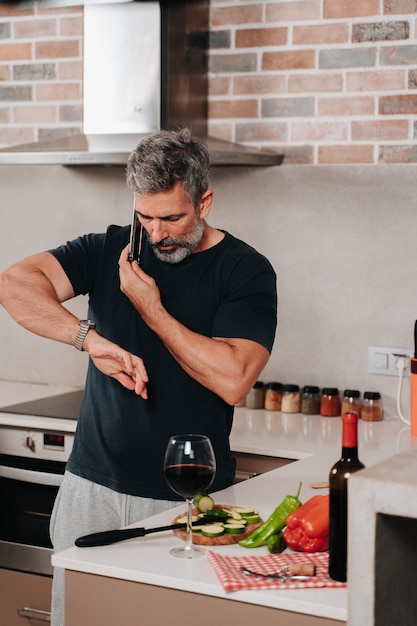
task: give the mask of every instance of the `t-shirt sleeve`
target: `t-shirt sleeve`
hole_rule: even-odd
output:
[[[213,320],[212,337],[242,338],[251,340],[261,344],[270,352],[274,342],[277,323],[277,279],[276,274],[268,260],[256,252],[246,255],[233,265],[229,275],[227,290]]]
[[[59,261],[72,285],[75,295],[87,294],[93,290],[95,271],[103,247],[105,236],[104,234],[89,234],[77,238],[49,251]]]

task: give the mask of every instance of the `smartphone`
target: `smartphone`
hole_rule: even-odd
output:
[[[133,205],[130,236],[129,248],[128,259],[131,264],[135,259],[139,264],[140,257],[142,238],[142,226],[140,223],[135,210],[135,205]]]

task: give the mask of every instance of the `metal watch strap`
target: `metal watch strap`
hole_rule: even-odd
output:
[[[79,331],[75,340],[74,345],[77,350],[83,351],[83,345],[85,338],[87,334],[90,329],[94,329],[97,325],[95,323],[89,320],[80,320],[79,324],[80,326]]]

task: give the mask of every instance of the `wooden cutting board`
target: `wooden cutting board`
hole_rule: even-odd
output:
[[[219,537],[206,537],[197,532],[193,532],[193,544],[210,546],[235,544],[252,533],[255,529],[264,522],[260,519],[257,523],[247,524],[245,528],[245,532],[240,534],[232,534],[226,533]],[[187,531],[182,529],[177,529],[172,532],[177,536],[185,541],[187,538]],[[219,504],[214,507],[220,509],[225,509],[225,510],[234,508],[239,505],[227,505]],[[172,523],[177,523],[178,519],[183,517],[187,513],[183,513],[174,519]],[[199,513],[198,509],[193,509],[193,514],[195,515]]]

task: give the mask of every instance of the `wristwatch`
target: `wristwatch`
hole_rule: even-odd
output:
[[[79,322],[80,328],[75,340],[74,345],[78,350],[83,351],[83,345],[85,338],[87,334],[90,329],[94,329],[97,325],[95,323],[89,320],[80,320]]]

